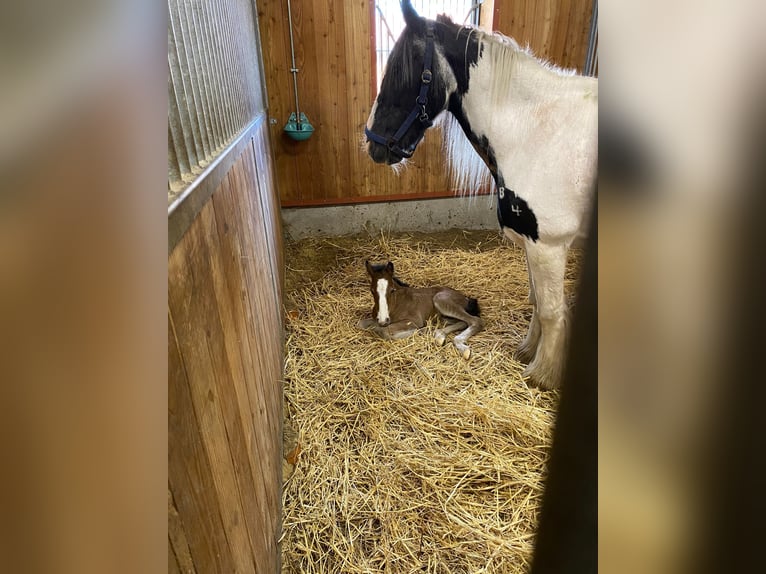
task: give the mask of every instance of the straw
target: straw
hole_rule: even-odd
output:
[[[297,432],[300,454],[283,492],[282,572],[319,573],[406,572],[461,573],[528,572],[558,394],[530,387],[520,378],[524,366],[513,359],[513,351],[525,334],[531,310],[527,302],[527,275],[523,252],[491,233],[472,235],[474,241],[438,242],[406,235],[371,238],[311,240],[288,245],[287,340],[285,382],[285,417]],[[486,330],[470,339],[472,358],[466,362],[448,341],[442,348],[433,341],[434,323],[404,341],[385,341],[355,328],[357,321],[372,310],[372,298],[364,265],[365,258],[377,263],[392,259],[399,277],[413,286],[447,285],[479,299]],[[313,257],[300,261],[299,253],[324,253],[333,268],[308,271]],[[574,266],[567,280],[568,291],[574,286]]]

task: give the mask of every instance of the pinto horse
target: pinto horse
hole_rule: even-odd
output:
[[[439,315],[448,320],[449,324],[445,328],[435,330],[434,338],[439,345],[443,345],[448,334],[460,330],[453,343],[464,359],[470,358],[470,349],[466,342],[469,338],[483,329],[483,323],[479,315],[478,301],[448,287],[413,288],[394,276],[393,262],[377,265],[365,261],[365,265],[371,281],[370,288],[374,301],[372,318],[360,320],[357,326],[371,331],[385,339],[400,339],[408,337],[424,326],[429,318]]]
[[[518,349],[519,358],[529,364],[522,375],[543,388],[558,388],[565,356],[568,314],[564,291],[564,278],[569,246],[586,236],[597,167],[597,124],[598,86],[596,78],[579,76],[540,61],[510,38],[455,24],[444,15],[433,21],[419,17],[408,0],[401,2],[406,26],[391,52],[381,87],[366,125],[367,150],[373,161],[394,166],[411,157],[428,128],[440,118],[451,173],[457,189],[473,191],[491,180],[495,187],[498,219],[504,234],[525,249],[533,311],[528,333]]]

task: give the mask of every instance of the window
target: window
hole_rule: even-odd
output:
[[[374,58],[376,74],[376,94],[379,90],[388,57],[395,43],[405,26],[399,0],[374,0]],[[443,0],[437,1],[413,0],[412,4],[419,15],[434,20],[438,14],[447,14],[455,23],[479,25],[482,0]]]

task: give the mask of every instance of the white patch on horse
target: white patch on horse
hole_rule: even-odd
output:
[[[388,302],[386,298],[386,294],[388,286],[388,281],[385,279],[378,279],[377,284],[378,302],[379,306],[377,319],[378,319],[379,324],[383,325],[390,320],[389,313]]]
[[[573,76],[572,72],[559,69],[537,59],[527,51],[518,48],[515,43],[498,36],[483,35],[484,51],[472,68],[469,87],[462,100],[464,112],[474,134],[479,138],[486,137],[493,150],[505,187],[526,201],[528,206],[536,216],[541,241],[570,244],[572,240],[587,229],[587,214],[596,173],[597,143],[597,80],[589,77]],[[461,161],[459,173],[474,177],[483,169],[475,153],[469,156],[454,152],[449,159]]]

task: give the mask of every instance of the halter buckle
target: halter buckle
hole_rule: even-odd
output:
[[[429,69],[424,69],[421,75],[421,82],[426,85],[431,83],[433,76],[432,71]]]

